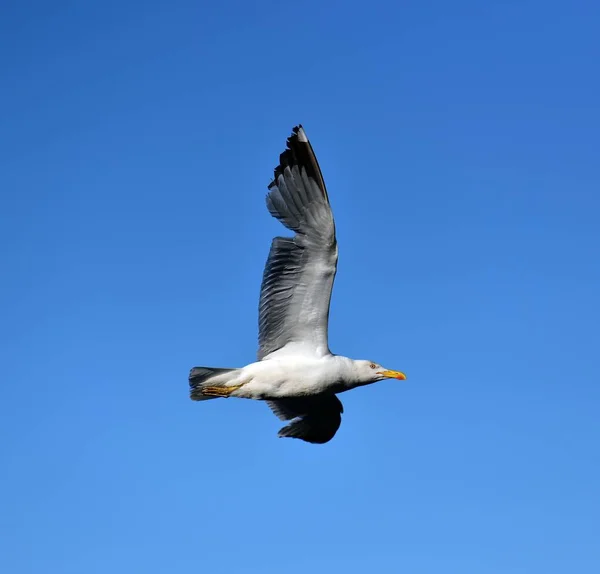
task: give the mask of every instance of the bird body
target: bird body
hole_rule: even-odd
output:
[[[252,363],[242,368],[233,370],[228,375],[222,375],[225,387],[237,387],[227,396],[260,400],[271,400],[284,397],[316,395],[327,392],[336,393],[346,391],[366,383],[361,380],[354,361],[346,357],[331,355],[320,357],[312,357],[299,354],[290,354],[266,359]]]
[[[267,206],[271,214],[295,233],[294,237],[277,237],[273,240],[263,276],[259,305],[259,342],[258,361],[241,368],[232,369],[196,367],[191,370],[189,378],[191,399],[201,401],[216,398],[238,397],[265,401],[279,418],[291,422],[279,432],[279,436],[298,438],[311,443],[325,443],[332,439],[340,425],[343,408],[336,394],[387,378],[406,379],[403,373],[386,369],[373,361],[357,360],[331,354],[328,345],[328,319],[331,293],[337,268],[338,251],[334,221],[325,184],[315,154],[302,126],[297,126],[287,141],[287,149],[282,153],[267,195]]]

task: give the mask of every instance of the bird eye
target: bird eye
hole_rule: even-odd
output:
[[[371,363],[370,366],[371,369],[373,369],[377,368],[377,365],[373,363]]]

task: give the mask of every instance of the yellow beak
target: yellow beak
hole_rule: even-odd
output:
[[[387,371],[382,371],[378,373],[376,373],[387,378],[394,378],[400,380],[406,380],[407,376],[403,373],[398,371],[389,370],[385,370]]]

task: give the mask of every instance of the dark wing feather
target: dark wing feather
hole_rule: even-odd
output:
[[[325,394],[312,396],[289,398],[266,401],[276,416],[282,420],[291,420],[292,422],[279,431],[278,436],[283,437],[297,438],[310,443],[322,444],[331,440],[339,428],[343,411],[343,405],[335,394]]]
[[[270,213],[296,234],[293,238],[276,237],[273,241],[264,272],[259,305],[259,360],[290,343],[300,343],[309,351],[321,356],[329,353],[327,335],[330,300],[337,264],[337,246],[334,221],[322,175],[315,155],[302,127],[297,126],[287,141],[287,149],[280,155],[280,162],[274,172],[274,181],[270,184],[266,202]]]

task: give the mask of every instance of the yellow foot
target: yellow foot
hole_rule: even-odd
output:
[[[237,385],[237,386],[215,387],[208,386],[202,388],[201,392],[204,396],[219,397],[228,398],[231,394],[231,393],[240,388],[243,385]]]

